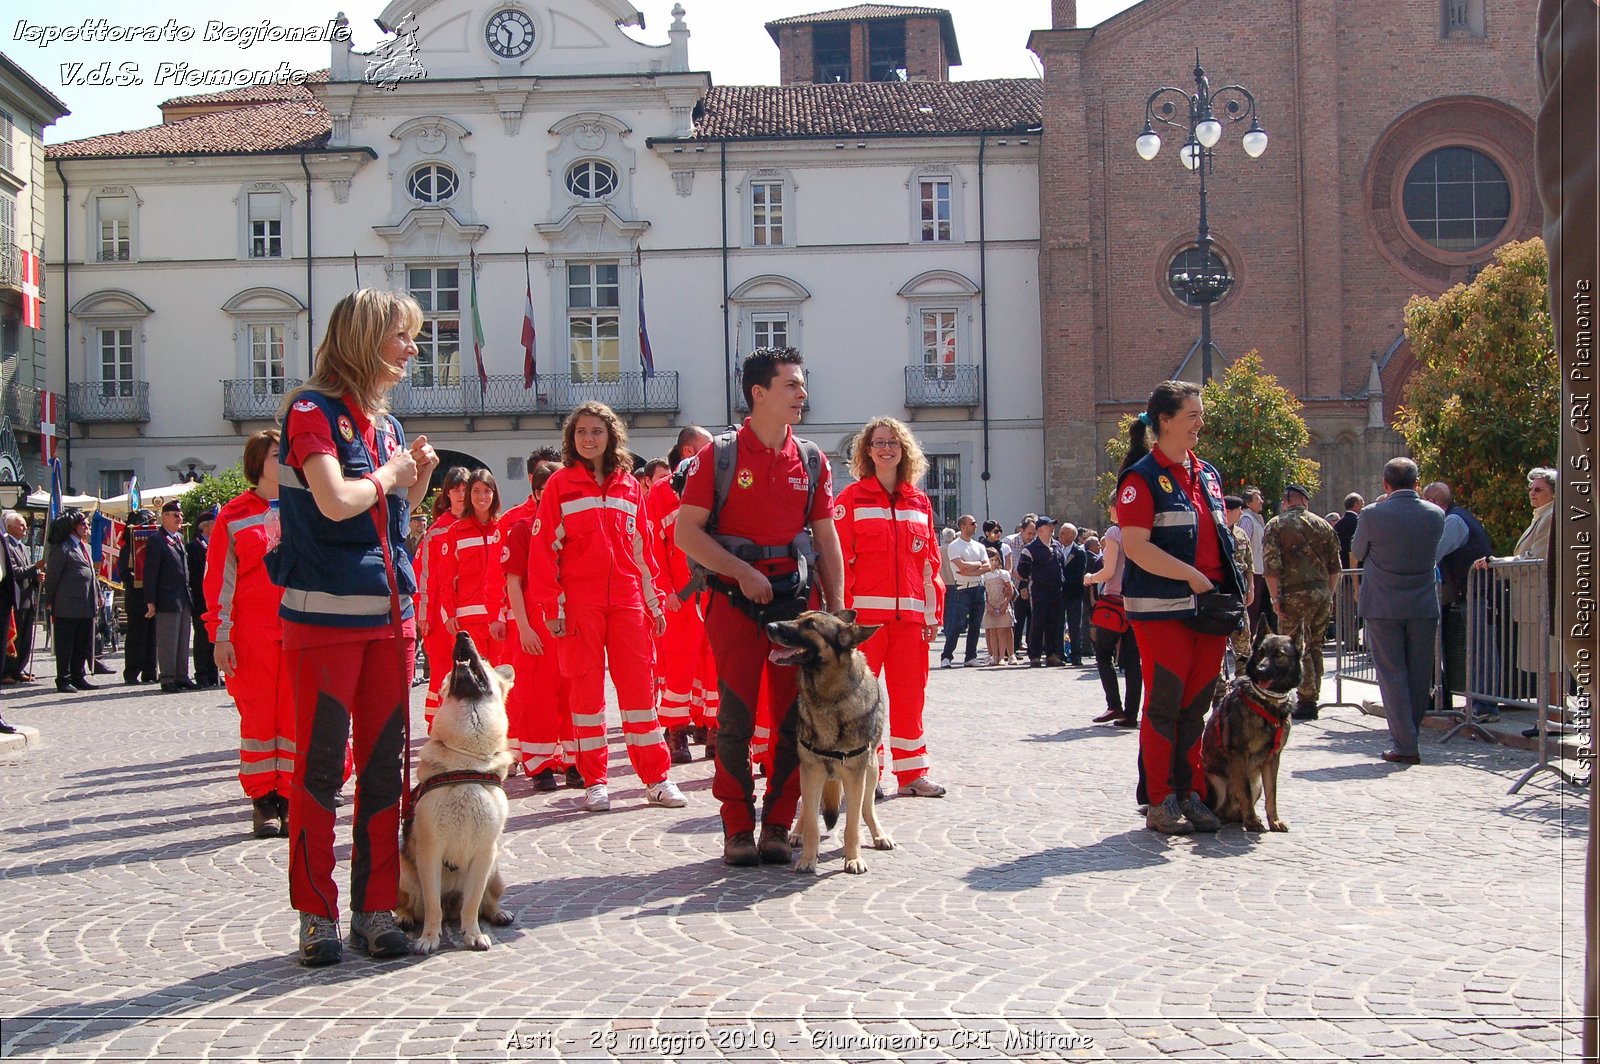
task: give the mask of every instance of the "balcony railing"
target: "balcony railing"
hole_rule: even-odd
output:
[[[149,402],[149,384],[146,380],[120,382],[81,382],[70,385],[69,399],[71,421],[78,423],[144,423],[150,421]]]
[[[41,401],[43,390],[9,380],[0,394],[0,412],[8,417],[13,428],[37,432],[41,426]],[[65,409],[63,398],[57,393],[55,402],[59,420]],[[65,437],[66,427],[64,423],[57,426],[58,433]]]
[[[15,288],[20,288],[22,284],[22,271],[20,250],[13,244],[0,245],[0,286]]]
[[[304,383],[297,379],[237,379],[221,381],[224,388],[223,405],[224,417],[231,421],[260,420],[275,420],[285,394]]]
[[[954,407],[974,407],[979,405],[981,393],[979,367],[974,365],[916,365],[905,368],[905,404],[907,408]]]
[[[414,382],[403,382],[390,393],[389,406],[400,417],[550,416],[561,417],[584,401],[599,400],[621,414],[656,413],[676,413],[679,409],[679,384],[677,371],[664,371],[647,378],[641,373],[620,374],[611,379],[592,380],[566,375],[541,375],[534,388],[524,389],[521,376],[489,376],[485,387],[476,376],[467,376],[458,383],[437,387],[420,387]]]

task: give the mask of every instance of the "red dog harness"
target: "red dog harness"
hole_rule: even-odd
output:
[[[1272,754],[1276,756],[1281,750],[1286,740],[1288,721],[1272,714],[1258,698],[1252,696],[1252,692],[1259,692],[1259,689],[1252,681],[1245,691],[1241,692],[1241,699],[1252,712],[1274,726],[1275,730]]]
[[[409,806],[404,819],[407,825],[414,819],[416,804],[427,792],[438,787],[470,783],[479,783],[504,789],[504,781],[497,773],[475,770],[460,770],[437,774],[418,784],[409,794]]]

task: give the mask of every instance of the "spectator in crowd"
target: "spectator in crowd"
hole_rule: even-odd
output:
[[[196,520],[196,532],[185,548],[193,643],[194,671],[194,682],[203,689],[219,686],[219,676],[214,654],[214,647],[206,628],[204,619],[208,609],[204,585],[204,579],[211,532],[218,514],[218,508],[214,506],[202,512]]]
[[[1005,566],[998,549],[990,548],[990,570],[982,577],[985,593],[985,606],[983,625],[990,665],[999,666],[1016,663],[1013,639],[1013,618],[1011,612],[1011,604],[1015,597],[1015,588],[1010,572]]]
[[[1254,595],[1252,555],[1248,536],[1241,526],[1241,517],[1245,511],[1243,501],[1239,496],[1229,495],[1224,498],[1226,523],[1234,541],[1233,562],[1241,584],[1244,588],[1247,608]],[[1228,652],[1233,658],[1232,676],[1243,677],[1252,649],[1251,632],[1246,625],[1230,635]],[[1226,685],[1219,684],[1213,702],[1220,702]],[[1225,668],[1224,677],[1229,674]]]
[[[144,575],[146,617],[156,620],[156,656],[162,692],[171,693],[198,689],[189,676],[191,626],[187,560],[182,537],[183,519],[181,504],[174,499],[167,502],[161,509],[161,532],[150,539],[145,552]]]
[[[670,475],[672,471],[671,466],[665,458],[655,458],[646,462],[639,478],[641,484],[647,491],[662,479]]]
[[[427,515],[419,510],[410,515],[408,532],[404,542],[406,551],[416,565],[417,560],[417,553],[428,526]]]
[[[99,601],[97,580],[89,549],[87,516],[79,510],[69,510],[55,520],[50,529],[51,549],[47,560],[44,602],[53,624],[52,633],[56,663],[56,687],[61,692],[94,690],[86,675],[92,650],[93,628]]]
[[[424,704],[425,723],[431,732],[432,721],[440,701],[440,686],[448,673],[453,649],[453,636],[445,626],[445,619],[440,608],[441,588],[438,576],[438,561],[445,534],[456,521],[460,520],[466,509],[469,471],[462,466],[452,466],[445,471],[432,503],[431,523],[418,547],[419,557],[415,573],[419,589],[416,607],[416,625],[425,658],[428,686]]]
[[[1435,662],[1434,652],[1439,616],[1439,601],[1434,589],[1434,559],[1445,521],[1443,510],[1417,495],[1418,467],[1410,458],[1392,458],[1384,467],[1385,500],[1362,509],[1351,549],[1352,561],[1362,569],[1357,610],[1365,625],[1382,700],[1394,746],[1382,755],[1384,761],[1406,765],[1419,765],[1418,732],[1429,705]]]
[[[1147,829],[1169,834],[1219,831],[1220,821],[1206,806],[1201,796],[1200,738],[1220,670],[1227,638],[1191,626],[1200,611],[1199,595],[1219,591],[1242,611],[1245,596],[1232,561],[1233,537],[1226,532],[1222,483],[1217,471],[1194,454],[1205,417],[1199,386],[1167,380],[1153,390],[1144,413],[1130,426],[1128,452],[1120,471],[1116,499],[1128,565],[1124,581],[1125,607],[1139,642],[1146,701],[1140,732],[1141,762],[1148,794]]]
[[[1440,575],[1441,632],[1440,641],[1443,656],[1440,695],[1445,710],[1453,706],[1452,686],[1458,673],[1470,690],[1485,691],[1496,670],[1497,649],[1491,630],[1486,578],[1479,576],[1481,593],[1475,597],[1472,615],[1468,616],[1468,586],[1474,563],[1492,555],[1491,540],[1481,523],[1466,507],[1455,505],[1451,485],[1439,480],[1423,488],[1422,497],[1445,511],[1445,523],[1436,558]],[[1494,703],[1473,698],[1466,711],[1475,718],[1498,718]],[[1467,677],[1465,660],[1469,655],[1475,662],[1474,676]],[[1475,652],[1467,655],[1469,642]]]
[[[1346,495],[1343,502],[1344,512],[1331,524],[1339,540],[1341,565],[1343,569],[1351,569],[1350,548],[1358,521],[1360,512],[1365,505],[1365,501],[1362,495],[1353,492]]]
[[[1547,633],[1548,605],[1531,582],[1523,582],[1520,594],[1511,594],[1510,614],[1515,633],[1515,664],[1519,671],[1536,677],[1544,671],[1548,678],[1547,704],[1550,708],[1549,725],[1552,734],[1564,731],[1565,688],[1563,654],[1560,639]],[[1536,467],[1527,473],[1529,503],[1533,510],[1532,520],[1517,542],[1513,555],[1499,561],[1526,560],[1550,561],[1554,547],[1556,494],[1559,482],[1557,470],[1549,467]],[[1479,559],[1473,564],[1480,569],[1488,568],[1488,559]],[[1539,729],[1535,726],[1524,731],[1526,737],[1536,737]]]
[[[1064,523],[1059,529],[1058,542],[1065,554],[1062,582],[1063,607],[1067,637],[1070,642],[1070,654],[1069,663],[1073,666],[1082,666],[1085,645],[1084,626],[1085,587],[1083,579],[1088,570],[1088,555],[1082,544],[1077,541],[1078,529],[1070,523]]]
[[[991,519],[983,522],[983,545],[986,550],[992,550],[998,553],[1001,566],[1009,570],[1011,559],[1011,548],[1002,536],[1003,529],[999,522]]]
[[[1038,514],[1030,513],[1023,518],[1014,537],[1009,537],[1012,550],[1008,567],[1014,584],[1020,591],[1017,568],[1024,548],[1035,539]],[[1013,614],[1015,621],[1013,628],[1015,657],[1027,650],[1027,634],[1031,607],[1027,599],[1019,594],[1013,603]]]
[[[1054,540],[1055,524],[1052,518],[1042,515],[1037,520],[1035,537],[1022,551],[1018,564],[1017,589],[1019,599],[1029,602],[1029,624],[1027,647],[1030,667],[1061,666],[1064,637],[1066,597],[1064,587],[1069,557],[1066,549]],[[1082,577],[1080,568],[1080,590]]]
[[[1263,537],[1265,577],[1280,621],[1282,634],[1300,638],[1302,646],[1301,679],[1293,718],[1297,720],[1317,720],[1323,665],[1322,645],[1332,615],[1332,595],[1340,570],[1338,537],[1326,520],[1308,510],[1309,491],[1292,483],[1285,488],[1281,512],[1267,524]]]
[[[1277,632],[1277,621],[1265,577],[1263,538],[1267,519],[1264,514],[1264,498],[1260,487],[1248,486],[1240,493],[1246,507],[1239,521],[1250,541],[1253,570],[1251,605],[1248,609],[1252,638],[1263,624],[1270,631]]]
[[[1083,577],[1085,585],[1096,589],[1091,628],[1097,670],[1106,698],[1106,709],[1095,721],[1129,729],[1138,727],[1142,687],[1142,672],[1137,640],[1126,614],[1123,592],[1125,557],[1122,548],[1122,535],[1117,523],[1117,509],[1114,501],[1111,506],[1112,523],[1105,532],[1100,565]],[[1125,698],[1119,693],[1117,675],[1119,667],[1123,674],[1126,691]]]
[[[28,526],[25,517],[14,511],[5,511],[4,518],[7,576],[0,589],[4,604],[11,608],[16,631],[15,652],[6,656],[0,684],[34,683],[34,677],[29,669],[40,589],[43,580],[42,563],[32,562],[27,542]]]
[[[141,507],[131,513],[118,559],[118,568],[122,576],[124,605],[127,623],[124,645],[124,683],[128,685],[157,682],[155,623],[153,616],[148,612],[143,570],[144,554],[153,538],[160,535],[156,513]]]
[[[977,639],[982,620],[984,597],[982,578],[988,567],[988,557],[985,547],[973,538],[978,524],[972,515],[962,515],[958,522],[958,535],[944,550],[955,580],[955,593],[948,594],[945,619],[945,644],[941,657],[941,668],[951,668],[956,646],[964,631],[966,638],[964,667],[977,665]]]

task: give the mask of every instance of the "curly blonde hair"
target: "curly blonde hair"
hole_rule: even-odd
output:
[[[919,485],[927,472],[928,465],[925,455],[906,424],[893,417],[882,416],[869,420],[852,442],[849,470],[856,480],[865,480],[875,475],[875,468],[871,456],[871,438],[880,427],[890,429],[900,444],[901,456],[896,470],[899,483]]]
[[[627,433],[624,423],[611,408],[602,402],[591,400],[582,403],[572,410],[563,424],[563,461],[566,466],[579,465],[580,457],[575,446],[575,433],[578,420],[585,416],[597,418],[606,424],[608,431],[608,444],[602,457],[600,475],[602,479],[610,476],[617,468],[633,469],[633,455],[626,449]]]

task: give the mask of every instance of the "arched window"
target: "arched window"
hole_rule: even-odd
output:
[[[1454,146],[1435,149],[1418,160],[1405,177],[1403,196],[1404,217],[1416,235],[1441,250],[1468,253],[1493,241],[1508,223],[1511,205],[1511,189],[1504,173],[1491,157],[1470,147]]]
[[[577,198],[590,201],[603,199],[615,192],[618,186],[618,175],[614,166],[601,160],[583,160],[573,165],[567,172],[566,181],[567,190]]]
[[[429,163],[416,168],[407,176],[406,193],[417,203],[430,206],[441,205],[450,201],[460,188],[460,180],[455,170],[445,164]]]

